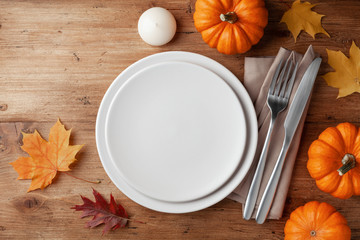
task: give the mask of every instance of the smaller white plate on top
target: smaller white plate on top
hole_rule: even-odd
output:
[[[124,180],[136,190],[150,197],[161,201],[174,202],[181,202],[192,201],[206,196],[215,191],[227,182],[237,168],[243,155],[246,143],[246,123],[244,113],[238,98],[226,82],[213,72],[198,65],[184,62],[173,61],[154,64],[139,71],[126,81],[118,90],[111,103],[107,114],[105,132],[107,148],[113,165]]]

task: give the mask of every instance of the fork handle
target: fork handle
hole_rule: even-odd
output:
[[[243,216],[244,219],[249,220],[251,217],[254,210],[254,209],[258,195],[259,190],[265,166],[267,153],[268,153],[268,147],[275,120],[275,118],[272,118],[270,124],[265,140],[258,164],[250,187],[244,207]]]
[[[268,183],[266,187],[263,195],[261,199],[260,203],[256,216],[256,221],[259,225],[260,224],[264,223],[267,217],[274,199],[276,191],[281,174],[284,163],[285,158],[287,154],[290,143],[291,142],[285,134],[285,138],[283,144],[279,157],[274,168]]]

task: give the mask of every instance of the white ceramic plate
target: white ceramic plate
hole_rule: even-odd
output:
[[[182,213],[196,211],[210,206],[220,201],[233,191],[239,184],[245,176],[251,166],[257,143],[257,122],[255,112],[251,100],[243,86],[235,76],[228,70],[220,64],[213,60],[198,54],[186,52],[166,52],[153,55],[140,60],[129,67],[120,74],[114,81],[106,93],[103,99],[99,109],[96,126],[96,139],[99,155],[105,170],[116,186],[127,196],[139,204],[151,209],[164,212],[175,213]],[[173,199],[167,195],[155,194],[135,186],[132,176],[123,176],[123,172],[119,171],[118,165],[111,155],[111,147],[107,146],[107,116],[112,110],[111,104],[115,100],[118,93],[120,94],[122,87],[126,81],[134,77],[140,72],[149,67],[155,66],[155,64],[163,63],[173,61],[191,63],[205,68],[211,71],[217,75],[227,83],[235,93],[241,105],[245,117],[246,133],[246,144],[240,162],[231,176],[227,173],[223,178],[228,180],[219,180],[212,185],[205,191],[197,195],[194,192],[183,199],[177,197]],[[194,200],[183,201],[187,199],[192,199]],[[236,163],[231,161],[230,165]]]
[[[107,115],[106,130],[106,144],[113,164],[121,175],[132,187],[148,196],[159,200],[177,202],[191,201],[206,196],[220,187],[228,180],[237,168],[245,148],[246,138],[246,126],[244,114],[238,98],[224,80],[214,73],[200,66],[184,62],[166,62],[152,65],[139,71],[126,81],[118,91],[112,101]]]

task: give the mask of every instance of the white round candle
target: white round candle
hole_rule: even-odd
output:
[[[159,7],[153,7],[144,12],[140,17],[138,23],[138,30],[139,34],[144,41],[149,44],[155,46],[159,46],[163,45],[167,43],[174,37],[176,30],[176,21],[173,15],[167,10],[163,8]]]

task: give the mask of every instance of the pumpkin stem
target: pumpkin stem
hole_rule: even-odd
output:
[[[238,18],[235,12],[229,12],[225,14],[220,14],[220,18],[223,22],[224,21],[228,22],[232,24],[236,22],[238,19]]]
[[[355,167],[356,163],[356,159],[354,155],[348,153],[343,157],[342,162],[343,166],[338,169],[337,171],[338,171],[340,176],[344,175],[346,173],[350,170]]]
[[[311,237],[315,237],[316,235],[316,231],[314,230],[313,229],[310,233]]]

